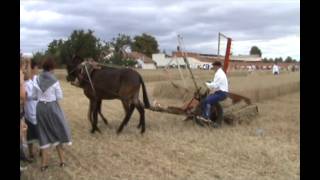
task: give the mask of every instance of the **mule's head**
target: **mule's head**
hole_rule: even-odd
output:
[[[81,57],[77,56],[73,56],[71,60],[70,62],[69,60],[69,62],[66,67],[67,67],[67,73],[68,73],[66,78],[68,82],[72,82],[76,81],[76,80],[81,68],[80,65],[83,60]]]

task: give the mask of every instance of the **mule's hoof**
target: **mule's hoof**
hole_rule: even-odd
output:
[[[97,131],[101,134],[102,134],[101,130],[98,128],[96,128]]]
[[[92,130],[90,131],[93,135],[95,131],[95,129],[92,129]]]
[[[144,134],[145,130],[145,128],[142,128],[141,130],[141,134]]]
[[[103,119],[103,121],[105,125],[109,125],[108,121],[105,119]]]
[[[137,129],[141,128],[141,124],[138,124],[137,128],[139,128]]]
[[[118,135],[122,132],[122,129],[118,129],[116,132],[117,136]]]

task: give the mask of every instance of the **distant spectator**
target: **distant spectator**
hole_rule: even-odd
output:
[[[247,69],[248,67],[248,73],[251,74],[252,74],[253,70],[253,67],[250,65],[248,65]]]
[[[279,75],[279,66],[277,65],[277,61],[273,66],[272,71],[274,75]]]

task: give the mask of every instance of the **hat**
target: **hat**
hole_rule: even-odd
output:
[[[211,65],[216,66],[222,66],[221,62],[220,61],[216,61]]]

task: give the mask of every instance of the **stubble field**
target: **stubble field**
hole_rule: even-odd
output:
[[[64,147],[67,166],[63,169],[58,166],[59,162],[55,149],[50,150],[49,169],[45,172],[40,172],[40,157],[33,163],[28,165],[28,169],[22,174],[22,179],[51,179],[136,180],[210,180],[214,179],[225,180],[247,180],[300,179],[300,156],[299,152],[300,130],[300,73],[282,73],[278,76],[274,76],[269,72],[258,72],[248,75],[244,72],[235,72],[230,74],[230,90],[249,97],[259,106],[259,115],[249,124],[230,126],[223,124],[223,128],[215,129],[198,127],[191,122],[183,122],[184,117],[146,110],[146,132],[143,136],[136,127],[139,119],[139,113],[135,111],[127,126],[120,135],[116,135],[116,130],[124,117],[124,111],[119,100],[103,101],[102,111],[109,121],[109,126],[106,126],[100,119],[98,125],[102,133],[90,134],[91,126],[87,118],[88,102],[81,89],[75,87],[65,82],[65,70],[57,70],[56,74],[61,80],[64,98],[60,103],[71,128],[73,145]],[[182,105],[184,101],[192,97],[187,93],[183,94],[171,86],[166,76],[162,70],[155,71],[139,71],[145,80],[150,102],[156,100],[162,104],[171,105]],[[212,72],[206,71],[196,71],[195,75],[199,84],[212,78]],[[182,85],[178,72],[171,70],[171,75],[176,82]],[[193,90],[192,84],[186,75],[188,89]]]

